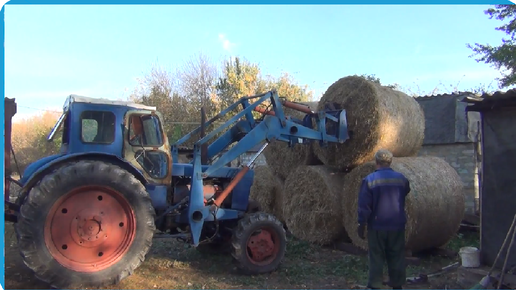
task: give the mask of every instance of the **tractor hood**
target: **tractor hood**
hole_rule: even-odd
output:
[[[22,176],[24,176],[18,181],[24,185],[37,170],[46,164],[51,162],[56,159],[59,158],[65,154],[54,154],[56,155],[51,155],[38,160],[34,162],[27,166],[27,167],[24,171]]]

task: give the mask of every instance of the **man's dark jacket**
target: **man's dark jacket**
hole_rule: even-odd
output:
[[[369,229],[378,230],[404,230],[406,222],[405,207],[405,200],[406,196],[410,191],[410,185],[408,180],[404,175],[389,168],[380,168],[363,179],[359,195],[358,204],[358,224],[367,224]]]

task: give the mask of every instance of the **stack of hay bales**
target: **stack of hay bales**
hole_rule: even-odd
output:
[[[327,166],[321,165],[311,166],[303,165],[293,169],[285,182],[284,196],[283,200],[284,214],[286,224],[290,232],[299,239],[318,244],[328,244],[340,238],[348,238],[343,226],[342,219],[342,210],[339,201],[342,197],[343,180],[344,174],[333,170]]]
[[[321,162],[314,153],[313,146],[312,144],[297,144],[290,148],[287,143],[278,141],[279,142],[271,142],[264,151],[263,153],[265,157],[267,164],[276,175],[283,180],[285,180],[294,167],[295,168],[301,165],[318,165],[322,164]],[[301,119],[304,117],[304,113],[284,107],[284,112],[286,116],[290,116],[294,118]],[[318,102],[303,102],[301,103],[307,106],[313,110],[317,110]]]
[[[314,154],[312,144],[297,144],[290,148],[287,143],[278,141],[269,144],[263,153],[266,160],[267,166],[257,166],[254,171],[255,176],[253,184],[251,188],[250,198],[260,203],[263,211],[273,214],[284,224],[285,220],[283,213],[283,191],[284,183],[292,169],[302,165],[318,165],[322,164]],[[294,118],[301,119],[304,117],[304,113],[284,107],[284,112],[286,116],[290,116]],[[318,102],[303,102],[301,103],[309,107],[314,111],[317,107]]]
[[[272,171],[269,166],[258,166],[254,168],[254,179],[250,191],[250,198],[254,200],[260,204],[262,211],[270,213],[274,215],[283,223],[285,222],[283,212],[283,188],[284,182],[276,175]]]
[[[406,232],[406,249],[414,252],[443,246],[453,237],[459,228],[464,214],[465,204],[462,181],[455,169],[442,159],[437,157],[401,157],[394,158],[391,167],[395,170],[405,175],[410,182],[411,190],[406,201],[405,209],[407,217]],[[359,238],[357,232],[357,213],[358,195],[362,179],[376,169],[373,161],[361,165],[352,170],[345,178],[346,198],[342,200],[343,218],[344,225],[354,245],[367,250],[367,241]]]
[[[285,144],[278,142],[271,144],[264,153],[272,175],[284,181],[280,199],[275,199],[282,205],[275,205],[275,213],[281,206],[282,218],[293,235],[301,239],[320,244],[329,244],[339,239],[350,238],[357,246],[366,249],[367,244],[356,235],[357,221],[356,217],[358,193],[361,180],[368,174],[374,171],[374,153],[380,149],[388,149],[395,157],[393,168],[403,173],[411,181],[412,191],[407,201],[407,249],[415,251],[441,246],[451,239],[460,225],[464,210],[464,200],[461,181],[456,171],[442,159],[431,157],[415,157],[422,145],[424,137],[424,114],[418,103],[411,97],[403,93],[356,76],[348,76],[340,79],[329,87],[317,105],[317,110],[323,110],[328,103],[339,109],[345,109],[350,137],[344,144],[329,143],[327,147],[322,147],[316,142],[299,149],[289,147]]]

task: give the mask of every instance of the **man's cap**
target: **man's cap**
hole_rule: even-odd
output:
[[[389,150],[383,149],[379,149],[375,154],[375,160],[380,163],[391,163],[392,161],[393,155]]]

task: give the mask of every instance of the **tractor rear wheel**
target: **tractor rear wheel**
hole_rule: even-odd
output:
[[[262,212],[254,212],[246,215],[240,220],[233,234],[232,243],[232,255],[239,269],[248,274],[259,274],[268,273],[276,270],[281,263],[285,255],[286,249],[286,234],[282,225],[275,216]]]
[[[80,161],[75,163],[69,163],[46,176],[33,188],[22,204],[16,230],[20,251],[26,265],[33,270],[38,278],[48,283],[53,287],[61,289],[75,287],[97,287],[117,283],[129,275],[141,264],[150,248],[155,229],[154,218],[155,213],[149,196],[142,183],[131,174],[118,166],[98,161]]]

